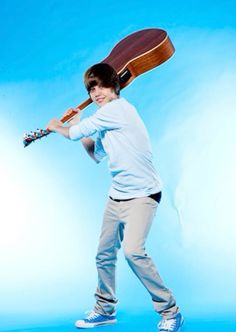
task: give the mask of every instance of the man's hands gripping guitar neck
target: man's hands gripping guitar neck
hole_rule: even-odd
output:
[[[75,109],[71,108],[65,112],[62,119],[67,117],[68,116],[70,117],[72,113],[76,113],[71,119],[67,120],[67,126],[64,126],[64,125],[63,121],[57,119],[53,119],[49,122],[47,126],[47,130],[58,133],[62,135],[67,138],[69,138],[69,129],[72,125],[76,125],[80,122],[80,118],[81,110],[78,108]],[[95,148],[93,139],[89,137],[85,137],[81,139],[80,140],[89,156],[96,162],[98,162],[95,157],[94,152],[94,148]]]
[[[70,126],[77,124],[80,122],[80,116],[81,110],[78,108],[75,109],[71,108],[70,108],[63,114],[63,118],[64,118],[71,115],[72,113],[76,113],[71,119],[67,121],[67,125],[65,127],[64,124],[61,120],[57,119],[51,119],[47,125],[47,130],[49,130],[51,132],[55,132],[62,135],[67,138],[69,138],[69,130]]]

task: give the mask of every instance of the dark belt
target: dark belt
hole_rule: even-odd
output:
[[[160,203],[162,194],[161,192],[157,192],[159,193],[152,194],[146,197],[149,197],[153,199],[158,203]],[[110,199],[116,202],[120,202],[133,200],[133,199],[137,198],[137,197],[126,199],[115,199],[110,196],[109,197]]]

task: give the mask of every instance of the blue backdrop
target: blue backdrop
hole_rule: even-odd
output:
[[[0,109],[1,113],[0,150],[1,155],[0,174],[1,216],[0,247],[0,318],[2,331],[48,325],[74,318],[92,307],[96,278],[94,259],[103,211],[110,182],[106,162],[96,165],[87,155],[78,142],[71,142],[54,135],[23,149],[22,133],[44,126],[53,117],[60,117],[67,108],[76,106],[87,98],[83,83],[83,74],[87,67],[105,58],[117,42],[132,32],[149,27],[159,27],[167,30],[176,49],[175,55],[163,65],[138,78],[121,94],[136,105],[149,131],[153,148],[154,162],[164,182],[163,198],[147,244],[148,251],[153,257],[165,282],[174,292],[185,316],[194,319],[229,319],[235,315],[236,271],[235,212],[236,182],[235,178],[236,160],[235,154],[236,98],[235,92],[236,80],[236,24],[235,18],[236,6],[234,1],[176,1],[161,2],[111,1],[89,2],[82,0],[55,1],[0,0]],[[138,312],[152,311],[152,305],[148,295],[128,268],[121,251],[118,266],[118,293],[120,310]],[[91,114],[95,109],[93,105],[84,111],[84,116]]]

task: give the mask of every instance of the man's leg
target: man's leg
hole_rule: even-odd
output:
[[[144,198],[139,198],[126,202],[122,202],[122,207],[120,216],[125,225],[124,238],[123,244],[125,256],[128,262],[130,267],[146,288],[150,294],[152,298],[155,310],[157,312],[166,318],[172,318],[176,316],[179,311],[174,298],[170,290],[165,287],[157,270],[151,258],[145,253],[145,242],[149,232],[153,219],[155,215],[158,203],[148,196]]]
[[[115,306],[117,302],[115,294],[115,275],[117,256],[117,252],[120,247],[123,236],[123,227],[119,220],[119,211],[118,204],[110,199],[109,199],[104,215],[102,228],[100,238],[98,249],[96,257],[96,263],[98,274],[98,282],[97,289],[95,294],[96,302],[94,309],[94,311],[102,315],[111,315],[115,310]]]

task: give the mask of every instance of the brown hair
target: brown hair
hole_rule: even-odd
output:
[[[97,85],[108,88],[113,88],[116,94],[119,95],[120,93],[120,86],[119,77],[117,73],[114,69],[113,67],[106,63],[99,63],[94,65],[87,70],[84,75],[84,84],[89,94],[91,89],[91,88]]]

